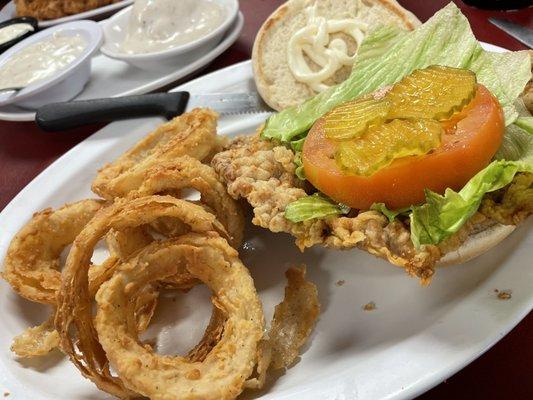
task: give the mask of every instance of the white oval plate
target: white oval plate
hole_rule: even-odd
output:
[[[282,299],[285,280],[283,274],[288,265],[307,263],[309,278],[317,284],[322,305],[320,320],[300,361],[263,392],[244,394],[244,399],[293,400],[356,399],[363,400],[412,398],[436,385],[466,365],[492,346],[520,321],[533,308],[533,271],[530,260],[533,243],[533,224],[531,218],[494,250],[465,265],[439,269],[430,287],[423,287],[400,269],[358,250],[336,251],[314,248],[300,254],[289,235],[276,234],[254,227],[247,228],[245,249],[241,249],[241,257],[252,273],[265,308],[267,321],[271,318],[273,307]],[[0,260],[4,255],[11,238],[30,217],[33,212],[49,206],[56,207],[70,201],[92,197],[89,188],[97,169],[123,152],[162,121],[156,118],[146,118],[110,124],[65,154],[28,185],[0,214]],[[38,360],[19,361],[8,351],[12,338],[28,326],[40,323],[46,316],[45,310],[19,298],[3,280],[0,284],[0,390],[10,393],[9,399],[110,399],[87,381],[59,352]],[[200,338],[209,314],[208,295],[204,289],[197,288],[187,294],[176,295],[177,301],[165,298],[157,311],[154,324],[146,334],[147,338],[156,339],[158,351],[169,353],[183,352]],[[197,79],[179,88],[194,93],[254,90],[250,62],[244,62]],[[221,118],[220,133],[232,135],[250,133],[265,119],[266,114]],[[512,289],[512,298],[506,301],[498,300],[493,289]],[[377,309],[370,312],[361,310],[370,301],[376,302]]]
[[[148,93],[171,84],[185,77],[206,66],[230,47],[238,38],[242,30],[244,22],[243,14],[239,12],[237,19],[218,45],[210,51],[199,57],[195,54],[185,55],[180,63],[161,71],[146,71],[131,66],[124,62],[112,59],[100,53],[93,58],[92,65],[91,79],[82,92],[74,100],[84,100],[98,98],[116,97]],[[0,120],[11,121],[33,121],[36,113],[14,106],[0,107]]]
[[[108,16],[117,11],[133,3],[135,0],[124,0],[119,2],[77,14],[64,17],[52,20],[43,21],[39,21],[39,27],[42,28],[48,27],[67,22],[84,19],[101,19]],[[0,12],[0,21],[11,19],[16,17],[16,9],[14,1],[12,0],[4,6]]]

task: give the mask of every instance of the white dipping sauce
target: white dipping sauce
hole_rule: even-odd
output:
[[[23,35],[34,30],[33,26],[27,23],[16,23],[0,28],[0,44],[6,43]]]
[[[79,35],[66,36],[57,31],[57,33],[42,41],[30,45],[16,53],[6,62],[0,68],[0,88],[17,87],[24,87],[28,85],[48,78],[65,68],[79,57],[87,45],[86,41]]]
[[[122,51],[131,54],[141,54],[162,51],[194,41],[209,34],[223,23],[226,17],[226,12],[220,5],[208,0],[136,0],[133,7],[130,17],[126,39],[121,46]]]

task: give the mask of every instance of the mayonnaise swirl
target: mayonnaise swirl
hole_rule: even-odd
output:
[[[323,82],[334,76],[341,67],[354,65],[355,55],[349,55],[347,43],[340,38],[330,39],[331,34],[342,32],[352,37],[359,48],[364,38],[364,34],[368,28],[367,24],[358,18],[332,20],[318,15],[316,3],[311,7],[306,8],[305,12],[307,17],[306,26],[297,31],[289,40],[288,51],[288,65],[295,79],[310,86],[315,92],[322,92],[330,87]],[[321,68],[317,71],[313,71],[306,60],[304,54]]]

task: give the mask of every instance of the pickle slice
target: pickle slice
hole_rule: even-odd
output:
[[[410,120],[402,120],[398,119],[385,124],[370,126],[366,134],[359,139],[341,142],[338,147],[336,154],[336,160],[339,166],[346,172],[358,175],[369,176],[380,169],[389,165],[393,160],[404,157],[424,154],[440,146],[443,129],[439,122],[430,119]]]
[[[460,110],[473,99],[476,91],[476,75],[468,70],[435,65],[423,69],[414,71],[411,75],[407,76],[394,86],[385,97],[391,101],[391,108],[388,115],[388,119],[403,118],[444,120],[451,117],[453,113]]]
[[[325,116],[324,128],[326,136],[330,139],[340,141],[353,139],[363,135],[371,124],[379,124],[385,121],[390,108],[390,104],[388,100],[362,99],[345,103],[337,107]]]

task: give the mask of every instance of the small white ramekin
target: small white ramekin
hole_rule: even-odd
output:
[[[130,15],[132,11],[133,5],[112,16],[109,20],[104,23],[104,43],[101,49],[102,53],[111,58],[124,61],[139,68],[147,70],[164,70],[173,65],[179,62],[181,54],[196,52],[199,56],[210,50],[219,43],[225,33],[237,17],[239,9],[239,5],[238,0],[211,0],[223,7],[226,12],[226,17],[223,23],[210,33],[194,41],[162,51],[142,54],[129,54],[122,51],[121,46],[125,39],[127,34]]]
[[[101,26],[93,21],[80,20],[60,25],[38,32],[19,43],[0,55],[0,68],[15,54],[28,46],[48,39],[57,32],[67,35],[81,35],[87,43],[86,47],[77,59],[69,65],[47,79],[30,84],[16,94],[0,94],[0,106],[11,104],[26,108],[35,109],[49,103],[70,100],[79,94],[91,76],[91,58],[97,52],[103,41],[103,34]]]

